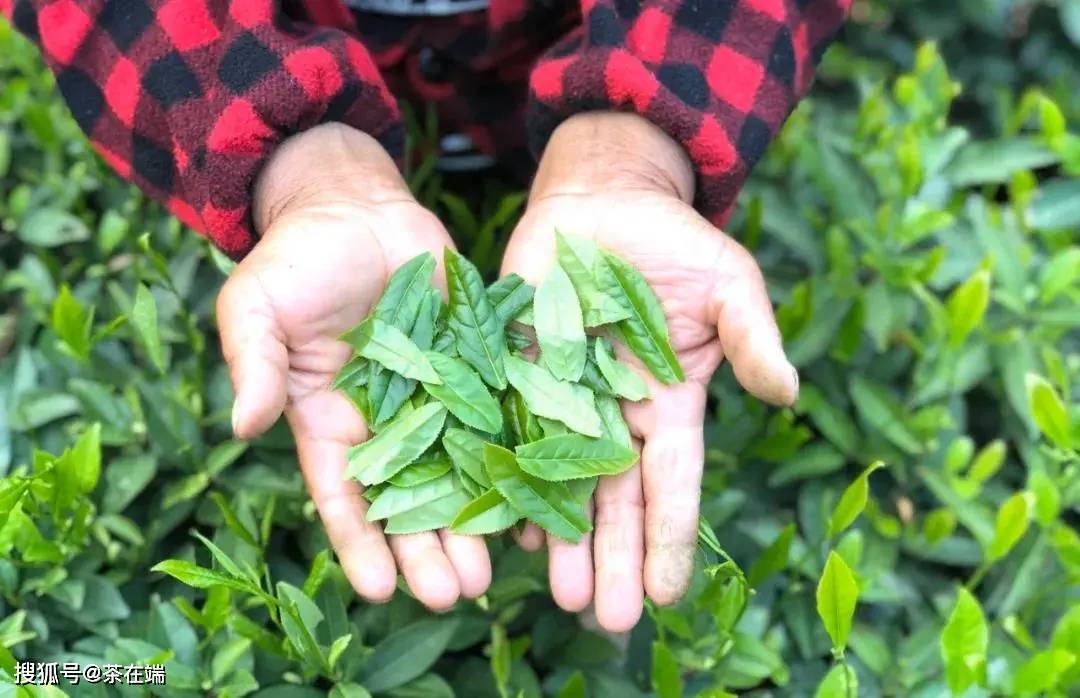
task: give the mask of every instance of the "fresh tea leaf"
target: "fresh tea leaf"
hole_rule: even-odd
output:
[[[403,332],[410,331],[418,317],[428,291],[431,287],[431,277],[436,265],[436,260],[431,253],[425,252],[411,259],[397,269],[390,277],[383,292],[373,312],[374,317],[386,323],[391,324]]]
[[[1039,430],[1053,443],[1063,449],[1072,448],[1072,437],[1069,417],[1064,403],[1053,387],[1043,378],[1035,374],[1028,374],[1025,380],[1029,409]]]
[[[486,292],[488,299],[500,321],[504,326],[530,305],[534,297],[535,289],[517,274],[512,273],[501,278],[487,288]]]
[[[158,322],[157,307],[153,296],[145,285],[139,284],[136,290],[135,298],[131,312],[130,320],[136,331],[142,345],[155,368],[160,372],[164,372],[166,367],[165,362],[164,350],[160,337]]]
[[[611,475],[623,472],[632,466],[638,459],[637,453],[632,449],[613,441],[591,438],[577,434],[564,434],[546,438],[516,447],[517,462],[523,471],[538,478],[555,482],[602,475]]]
[[[973,683],[984,684],[985,677],[989,630],[981,607],[978,602],[967,589],[961,587],[958,591],[957,600],[942,633],[940,640],[940,648],[948,685],[954,695],[959,695],[968,689]]]
[[[819,615],[835,649],[841,650],[845,647],[855,611],[858,594],[858,589],[854,576],[845,562],[835,551],[830,551],[828,558],[816,591],[817,610]]]
[[[403,332],[396,327],[375,317],[371,317],[342,336],[342,340],[350,344],[359,355],[377,363],[388,369],[405,377],[433,384],[441,384],[441,379],[422,350]]]
[[[382,490],[372,502],[367,512],[366,517],[368,521],[375,521],[391,517],[400,513],[422,507],[435,500],[447,496],[456,490],[456,485],[453,474],[448,474],[431,481],[410,487],[389,486]]]
[[[630,401],[638,401],[649,397],[649,391],[645,380],[630,368],[618,362],[614,356],[609,341],[599,337],[594,344],[596,364],[607,383],[615,394]]]
[[[470,502],[458,512],[450,527],[453,532],[465,535],[486,535],[500,532],[512,526],[521,518],[516,511],[496,489],[491,488]]]
[[[502,361],[506,353],[503,325],[489,300],[480,275],[475,266],[465,258],[448,248],[445,253],[445,262],[449,292],[449,325],[457,340],[457,348],[461,358],[475,368],[487,384],[500,390],[506,387],[506,376]]]
[[[553,535],[575,543],[592,528],[583,511],[564,484],[548,482],[531,476],[521,470],[512,451],[492,444],[484,444],[484,462],[489,477],[494,486],[515,510]]]
[[[384,533],[388,535],[404,535],[446,528],[450,526],[458,512],[470,502],[470,497],[465,492],[455,491],[438,499],[433,500],[421,506],[393,515],[388,518],[384,527]]]
[[[489,488],[491,484],[484,467],[484,439],[464,429],[451,427],[447,428],[442,438],[443,446],[456,468],[485,488]]]
[[[616,325],[618,336],[656,378],[665,383],[674,383],[684,381],[684,375],[676,355],[670,345],[666,318],[660,301],[643,276],[630,264],[614,256],[605,253],[600,268],[605,271],[601,273],[601,289],[619,299],[620,304],[631,309],[630,316]]]
[[[354,478],[368,486],[388,480],[424,453],[440,434],[446,417],[446,409],[440,403],[430,403],[396,419],[367,442],[350,448],[347,453],[348,465],[346,477]]]
[[[993,562],[1005,556],[1019,541],[1027,530],[1030,518],[1029,513],[1029,500],[1031,496],[1028,492],[1017,492],[1006,500],[998,510],[995,522],[994,536],[987,550],[987,562]]]
[[[556,247],[558,264],[569,278],[579,300],[585,326],[592,327],[618,322],[630,316],[630,310],[611,295],[600,289],[597,276],[598,265],[602,262],[601,252],[593,241],[579,236],[569,235],[556,231]]]
[[[412,463],[388,480],[389,484],[398,487],[413,487],[436,479],[450,472],[452,465],[450,459],[443,457],[437,457],[430,460],[423,460]]]
[[[854,698],[859,695],[857,675],[849,665],[838,663],[832,667],[818,686],[813,698]]]
[[[597,438],[602,432],[602,425],[593,401],[574,389],[574,385],[557,379],[546,369],[512,355],[505,358],[506,375],[509,382],[523,397],[530,411],[537,415],[561,422],[576,432]]]
[[[864,470],[845,490],[831,514],[829,524],[830,536],[836,536],[852,524],[865,507],[868,499],[869,489],[868,479],[873,472],[885,466],[882,461],[876,461]]]
[[[585,366],[587,345],[581,311],[574,288],[565,272],[558,266],[553,266],[537,289],[533,305],[534,326],[544,363],[556,378],[573,382],[580,378]]]
[[[423,383],[425,390],[446,406],[450,413],[469,426],[488,433],[498,433],[502,426],[502,415],[499,404],[490,393],[481,378],[464,361],[428,351],[425,355],[439,377],[440,384]]]
[[[360,676],[363,685],[372,693],[384,693],[404,684],[426,672],[443,653],[458,629],[459,621],[453,618],[431,618],[414,622],[393,632],[378,644],[368,657]]]

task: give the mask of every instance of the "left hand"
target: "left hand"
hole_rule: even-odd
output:
[[[580,611],[593,601],[600,626],[614,633],[631,629],[640,617],[645,593],[659,605],[674,603],[684,594],[690,581],[697,542],[698,509],[704,456],[703,426],[707,384],[723,358],[731,362],[739,384],[758,397],[773,404],[790,405],[798,396],[798,377],[785,355],[761,272],[749,252],[693,210],[693,170],[684,152],[671,138],[637,115],[596,112],[571,117],[555,131],[543,155],[525,215],[511,237],[501,272],[516,272],[535,285],[555,261],[554,229],[588,237],[638,268],[658,294],[667,317],[671,343],[687,376],[684,383],[667,385],[657,382],[635,358],[618,345],[620,358],[634,366],[649,384],[651,400],[625,404],[624,412],[633,435],[643,442],[640,464],[623,474],[601,479],[595,494],[595,532],[575,545],[548,536],[550,585],[556,602],[567,611]],[[534,549],[543,544],[543,533],[531,525],[521,536],[523,546]]]

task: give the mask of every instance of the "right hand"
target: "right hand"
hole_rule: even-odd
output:
[[[346,449],[370,436],[361,415],[343,394],[330,389],[334,376],[351,355],[351,348],[337,338],[365,318],[378,300],[392,271],[425,250],[440,260],[435,282],[444,291],[443,248],[454,244],[438,219],[415,201],[389,155],[370,136],[339,124],[323,124],[284,142],[264,168],[255,187],[253,214],[260,240],[225,283],[216,306],[223,351],[236,393],[232,426],[238,438],[253,438],[268,429],[284,412],[296,441],[300,467],[329,539],[353,588],[368,601],[383,602],[393,595],[399,568],[415,597],[434,611],[449,609],[461,595],[473,598],[485,593],[491,579],[491,566],[484,539],[443,532],[384,537],[380,524],[366,521],[367,503],[358,482],[345,479]]]

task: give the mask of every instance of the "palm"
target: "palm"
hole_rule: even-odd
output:
[[[539,282],[554,259],[554,229],[594,238],[598,244],[639,269],[659,296],[668,322],[670,339],[686,375],[685,383],[665,386],[652,378],[635,358],[622,351],[620,357],[636,366],[650,384],[651,400],[623,406],[632,434],[643,442],[641,465],[617,477],[602,479],[595,496],[595,545],[587,540],[575,547],[549,537],[551,586],[557,601],[570,611],[583,607],[594,597],[600,623],[610,629],[630,628],[639,616],[644,592],[658,603],[670,603],[682,595],[690,574],[697,533],[697,508],[704,454],[702,430],[708,381],[725,354],[731,359],[740,382],[754,393],[775,403],[792,401],[791,370],[783,356],[760,273],[747,252],[699,216],[691,207],[671,195],[633,191],[611,191],[591,194],[560,194],[532,201],[507,249],[503,271],[519,273],[532,283]],[[530,532],[535,545],[538,531]]]
[[[370,600],[383,600],[393,593],[396,578],[395,557],[415,595],[430,606],[442,609],[452,604],[460,592],[472,596],[482,593],[490,576],[484,543],[441,533],[393,537],[388,547],[378,526],[365,521],[366,506],[357,483],[345,480],[346,450],[369,436],[361,415],[342,394],[331,389],[333,378],[352,352],[339,337],[369,314],[393,270],[415,255],[428,250],[440,258],[443,247],[453,243],[436,219],[413,202],[390,202],[371,207],[349,204],[319,206],[276,220],[255,250],[238,266],[219,299],[219,322],[238,395],[233,428],[241,437],[260,433],[284,411],[294,435],[305,481],[344,568],[356,589]],[[239,361],[229,353],[247,357]]]

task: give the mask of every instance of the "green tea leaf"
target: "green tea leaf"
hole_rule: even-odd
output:
[[[135,299],[132,307],[130,319],[137,332],[140,342],[157,371],[163,373],[166,367],[163,346],[161,342],[158,326],[157,306],[153,296],[145,285],[139,284],[136,290]]]
[[[493,488],[488,490],[470,502],[458,512],[450,527],[453,532],[465,535],[486,535],[500,532],[512,526],[520,520],[520,516],[501,494]]]
[[[354,478],[368,486],[386,481],[418,458],[431,445],[441,432],[446,416],[446,409],[439,403],[430,403],[396,419],[367,442],[352,447],[347,451],[348,466],[345,477]]]
[[[941,507],[928,513],[923,522],[923,537],[932,545],[940,542],[951,535],[955,529],[957,521],[956,515],[949,509],[945,507]]]
[[[638,401],[649,397],[649,391],[645,380],[631,369],[617,361],[614,356],[609,342],[602,338],[598,338],[594,345],[596,363],[601,373],[614,393],[625,399],[632,401]]]
[[[898,402],[885,387],[862,376],[856,375],[850,381],[849,390],[859,415],[866,424],[877,430],[890,441],[906,453],[915,455],[923,452],[923,445],[919,438],[906,423],[906,416]]]
[[[487,288],[486,292],[488,299],[500,321],[504,326],[530,305],[534,297],[535,289],[517,274],[512,273],[501,278]]]
[[[593,476],[618,474],[630,468],[638,459],[637,453],[632,449],[613,441],[591,438],[577,434],[566,434],[549,437],[516,447],[517,463],[523,471],[540,479],[556,482]]]
[[[884,467],[884,462],[876,461],[866,468],[845,490],[830,516],[829,529],[830,537],[837,535],[850,526],[866,506],[869,492],[868,477],[876,470]]]
[[[630,309],[619,302],[616,298],[600,289],[598,281],[598,266],[602,261],[601,252],[593,241],[579,236],[569,235],[556,231],[556,247],[558,264],[569,278],[579,300],[585,326],[594,327],[617,322],[630,317]]]
[[[452,464],[449,458],[443,457],[437,457],[432,459],[418,461],[409,465],[388,480],[389,484],[398,487],[413,487],[436,479],[450,472]]]
[[[185,560],[165,560],[152,567],[150,571],[164,573],[191,587],[205,589],[220,585],[241,592],[251,592],[250,582],[208,569],[199,566]]]
[[[436,265],[436,260],[431,253],[425,252],[411,259],[401,266],[391,275],[381,296],[373,312],[374,317],[404,332],[409,332],[416,322],[422,308],[426,294],[431,287],[431,277]]]
[[[85,361],[89,356],[93,343],[91,336],[94,311],[92,306],[88,311],[72,294],[68,286],[62,285],[52,307],[52,328],[73,355]]]
[[[342,340],[350,344],[359,355],[377,363],[386,368],[405,377],[433,384],[441,384],[441,379],[421,349],[403,332],[396,327],[375,317],[371,317],[342,336]]]
[[[544,368],[511,355],[505,358],[506,376],[510,384],[520,392],[528,407],[534,414],[561,422],[574,431],[590,436],[599,437],[602,432],[602,425],[593,401],[574,388],[579,387],[557,379]]]
[[[984,684],[989,634],[988,626],[982,610],[978,602],[967,589],[959,588],[957,600],[941,635],[940,648],[948,685],[954,695],[961,694],[974,683]]]
[[[841,650],[845,647],[855,611],[858,594],[858,588],[852,572],[844,561],[835,551],[830,551],[828,558],[816,591],[817,611],[832,642],[834,649]]]
[[[1005,556],[1023,536],[1029,526],[1029,499],[1031,495],[1026,492],[1017,492],[1006,500],[998,510],[995,522],[994,536],[987,550],[987,562],[993,562]]]
[[[451,427],[447,428],[442,438],[443,446],[456,468],[485,488],[490,488],[491,484],[484,467],[484,439],[464,429]]]
[[[751,587],[755,587],[771,575],[787,568],[791,544],[795,534],[795,524],[789,524],[782,529],[775,539],[759,556],[751,566],[747,574],[747,580]]]
[[[1033,418],[1040,431],[1053,443],[1063,449],[1068,449],[1072,447],[1072,435],[1070,429],[1070,420],[1064,403],[1053,387],[1043,378],[1035,374],[1027,374],[1025,381],[1029,408]]]
[[[429,502],[421,506],[393,515],[388,518],[384,527],[384,533],[388,535],[403,535],[440,529],[449,527],[460,510],[470,502],[470,497],[465,492],[455,491],[438,499]]]
[[[556,378],[573,382],[580,378],[585,366],[587,346],[580,306],[574,288],[565,272],[559,266],[553,266],[537,289],[533,305],[534,324],[544,363]]]
[[[601,419],[602,427],[602,438],[629,447],[633,446],[632,437],[627,424],[623,416],[621,407],[617,399],[607,396],[599,396],[595,399],[597,411]]]
[[[459,628],[459,620],[452,618],[432,618],[415,622],[393,632],[379,643],[368,657],[360,676],[363,685],[372,693],[382,693],[402,685],[426,672],[442,654]]]
[[[439,377],[440,384],[423,383],[425,390],[446,406],[450,413],[467,425],[488,433],[498,433],[502,426],[502,415],[499,404],[490,393],[481,378],[464,361],[428,351],[425,355]]]
[[[619,338],[635,354],[657,379],[665,383],[674,383],[684,381],[684,375],[678,359],[669,342],[666,318],[660,301],[646,280],[633,266],[618,258],[605,253],[601,265],[601,289],[619,299],[620,303],[631,310],[630,316],[616,325]]]
[[[457,348],[461,358],[475,368],[486,383],[500,390],[506,387],[506,377],[502,362],[505,355],[504,328],[489,300],[480,275],[475,266],[464,257],[448,248],[445,253],[445,262],[449,292],[449,325],[457,340]]]
[[[450,472],[441,477],[425,483],[410,487],[389,486],[382,490],[372,502],[366,515],[367,521],[374,521],[387,518],[425,505],[450,494],[456,490],[456,485],[454,477]]]
[[[959,346],[975,327],[979,326],[982,321],[989,303],[990,293],[990,271],[981,268],[966,281],[955,289],[949,297],[946,306],[948,312],[950,341],[953,346]]]
[[[683,694],[683,688],[680,668],[678,663],[671,651],[663,642],[653,641],[651,683],[658,698],[681,698]]]
[[[858,682],[856,672],[847,664],[836,664],[829,671],[818,686],[813,698],[854,698],[858,696]]]
[[[509,434],[512,438],[515,445],[543,439],[544,434],[537,417],[529,411],[521,394],[514,389],[510,389],[503,401],[502,406],[504,421]]]
[[[493,444],[484,444],[484,463],[492,483],[502,496],[521,514],[553,535],[575,543],[592,528],[582,509],[574,500],[565,484],[548,482],[528,475],[520,469],[512,452]]]
[[[347,361],[337,373],[332,385],[333,389],[338,390],[363,386],[367,384],[370,376],[371,370],[370,362],[366,357],[356,356]]]

